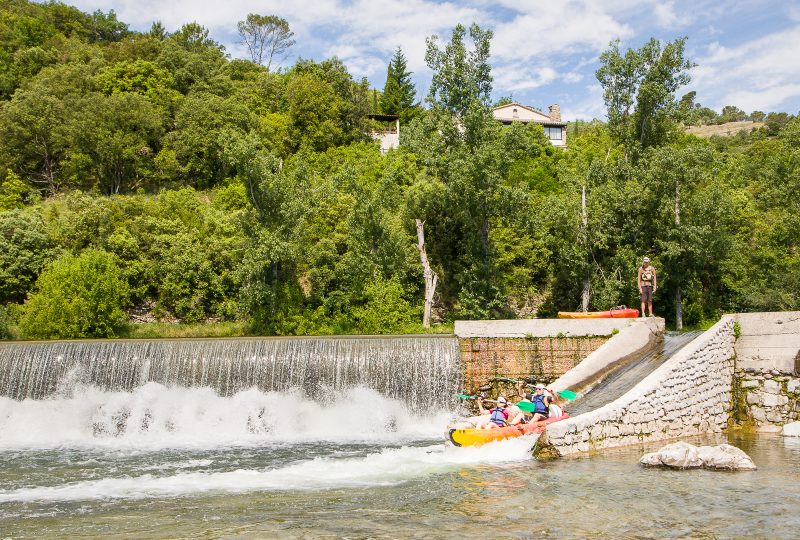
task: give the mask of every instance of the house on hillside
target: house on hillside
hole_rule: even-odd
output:
[[[533,122],[543,125],[545,134],[553,145],[557,147],[566,148],[566,123],[561,121],[560,107],[557,103],[549,106],[549,114],[546,114],[536,109],[515,102],[496,107],[492,109],[492,113],[495,119],[505,124],[510,124],[513,122],[520,122],[525,124]]]
[[[398,115],[378,114],[370,114],[366,117],[374,121],[374,126],[369,135],[380,144],[380,151],[385,154],[391,149],[395,149],[399,147],[400,124],[400,118]]]

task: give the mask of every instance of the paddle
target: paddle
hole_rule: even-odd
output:
[[[526,412],[534,412],[535,408],[535,404],[529,401],[521,401],[517,403],[516,404],[516,405],[521,411]]]
[[[578,395],[574,392],[569,390],[562,390],[557,393],[559,396],[570,401],[574,401]]]
[[[562,398],[570,401],[574,401],[578,395],[574,392],[569,390],[562,390],[558,392],[557,391],[557,395]],[[519,382],[524,382],[519,380],[506,377],[496,376],[491,379],[496,380],[508,382],[515,384]],[[528,382],[528,386],[531,386]]]

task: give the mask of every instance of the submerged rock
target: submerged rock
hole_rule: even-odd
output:
[[[800,437],[800,421],[797,421],[784,425],[781,434],[787,437]]]
[[[746,453],[736,447],[726,444],[722,444],[714,447],[708,446],[697,447],[685,442],[681,441],[664,446],[657,452],[645,454],[640,460],[641,465],[651,467],[657,467],[661,466],[676,469],[705,468],[723,470],[755,470],[757,467]]]

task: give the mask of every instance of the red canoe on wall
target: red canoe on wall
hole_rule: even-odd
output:
[[[639,316],[639,311],[635,309],[622,307],[624,308],[612,309],[607,311],[597,312],[558,312],[558,318],[567,319],[600,318],[635,318]]]

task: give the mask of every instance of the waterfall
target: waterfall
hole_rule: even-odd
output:
[[[424,412],[451,406],[462,380],[457,339],[451,336],[419,336],[377,337],[242,338],[230,339],[75,341],[0,343],[0,395],[17,400],[32,399],[37,400],[68,391],[71,384],[79,383],[103,390],[128,392],[152,382],[169,387],[211,387],[219,396],[232,396],[247,389],[256,388],[263,392],[282,391],[300,388],[311,398],[325,400],[321,393],[359,387],[370,388],[389,398],[401,400],[413,411]]]

